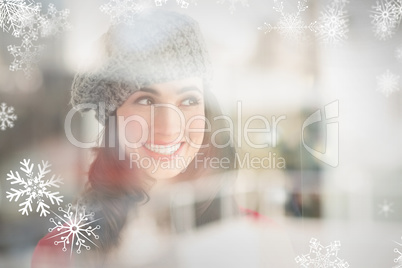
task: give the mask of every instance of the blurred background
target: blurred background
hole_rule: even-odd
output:
[[[281,236],[275,238],[276,229],[269,234],[270,246],[265,249],[255,238],[258,233],[270,231],[269,227],[249,225],[221,218],[225,225],[217,225],[215,229],[193,230],[195,234],[190,237],[183,236],[178,251],[183,254],[182,267],[199,267],[190,263],[199,258],[209,259],[206,252],[204,257],[194,256],[194,252],[204,252],[205,242],[197,234],[219,248],[216,240],[234,250],[229,252],[222,251],[220,267],[228,267],[236,258],[235,247],[251,249],[243,253],[248,260],[271,255],[284,244],[281,257],[287,261],[272,267],[301,267],[294,258],[310,253],[310,239],[315,238],[325,246],[337,241],[342,243],[337,257],[348,262],[351,267],[399,267],[395,260],[402,255],[394,251],[395,247],[402,253],[402,225],[402,96],[399,90],[386,96],[378,90],[377,80],[387,69],[397,76],[402,74],[402,64],[394,54],[402,44],[402,30],[397,27],[393,37],[381,41],[374,35],[371,15],[375,1],[352,1],[346,4],[348,26],[347,39],[335,46],[322,44],[309,29],[303,29],[303,40],[288,40],[275,29],[268,33],[258,29],[265,24],[277,25],[282,15],[274,9],[274,0],[248,0],[248,7],[242,5],[243,1],[234,1],[236,9],[230,12],[230,1],[200,0],[183,10],[172,0],[162,7],[189,14],[199,22],[206,41],[214,68],[214,91],[227,115],[243,126],[250,117],[257,115],[268,119],[272,131],[267,134],[253,133],[248,136],[256,144],[269,144],[268,148],[256,149],[248,146],[243,137],[241,146],[237,148],[240,156],[270,157],[270,167],[241,166],[234,188],[236,200],[243,207],[260,213],[281,227]],[[70,110],[70,90],[74,74],[83,58],[89,53],[98,37],[109,28],[110,17],[98,8],[108,1],[53,0],[40,2],[45,13],[50,2],[59,10],[68,9],[71,29],[51,38],[40,39],[34,42],[46,45],[38,63],[28,80],[22,71],[10,72],[9,67],[14,58],[6,48],[10,45],[20,45],[21,40],[6,32],[0,32],[0,102],[14,107],[17,118],[14,127],[0,131],[0,267],[29,267],[34,247],[52,225],[47,218],[33,212],[26,216],[18,212],[20,202],[9,202],[5,193],[16,187],[6,180],[9,171],[19,171],[21,160],[28,159],[37,166],[43,160],[52,164],[50,173],[64,177],[64,182],[58,190],[64,197],[64,204],[74,201],[82,190],[86,180],[86,172],[91,159],[91,149],[79,149],[68,141],[64,127],[66,116]],[[72,133],[80,141],[94,142],[100,129],[92,113],[82,116],[77,113],[71,119]],[[307,24],[318,19],[323,9],[331,1],[311,0],[301,17]],[[330,165],[314,157],[306,147],[322,153],[331,153],[335,164]],[[297,0],[284,1],[284,13],[297,13]],[[303,127],[303,123],[318,110],[323,118],[314,124]],[[334,118],[328,118],[324,109],[328,104],[338,112]],[[253,120],[249,125],[253,128],[264,128],[263,120]],[[251,263],[234,262],[240,267],[253,267]],[[218,267],[216,263],[205,262],[203,267]],[[244,244],[231,242],[236,235]],[[338,128],[328,128],[329,123],[337,124]],[[278,125],[273,129],[274,117]],[[255,267],[269,267],[256,263]]]

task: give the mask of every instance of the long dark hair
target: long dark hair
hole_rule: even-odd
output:
[[[96,209],[96,218],[101,218],[96,224],[101,225],[99,236],[99,248],[101,252],[107,252],[119,243],[119,234],[126,223],[129,210],[146,202],[149,200],[149,191],[155,182],[148,179],[139,178],[135,173],[135,169],[131,169],[127,160],[119,160],[117,146],[109,146],[109,126],[107,119],[103,136],[104,147],[94,148],[96,156],[90,167],[88,174],[88,183],[83,195],[85,202]],[[209,144],[206,148],[202,148],[199,152],[205,156],[229,159],[229,164],[227,169],[211,169],[197,168],[194,164],[194,159],[184,172],[178,175],[178,181],[193,180],[208,175],[217,175],[225,171],[235,171],[237,166],[236,163],[235,149],[232,144],[222,148],[218,148],[211,144],[211,133],[219,129],[227,128],[225,120],[212,120],[222,114],[218,101],[209,89],[204,88],[205,118],[211,122],[211,132],[205,132],[203,143],[204,145]],[[212,221],[218,217],[216,210],[217,205],[215,201],[210,201],[201,205],[197,212],[197,224],[200,225]],[[216,138],[219,144],[227,144],[229,137],[228,133],[222,132]],[[118,144],[116,140],[113,144]]]

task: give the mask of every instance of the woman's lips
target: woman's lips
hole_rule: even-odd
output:
[[[183,142],[171,145],[165,145],[155,144],[145,143],[143,147],[147,152],[147,153],[153,157],[157,157],[157,158],[161,157],[165,157],[170,158],[177,155],[181,150],[183,146],[184,142]]]

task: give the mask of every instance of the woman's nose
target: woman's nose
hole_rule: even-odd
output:
[[[180,110],[175,105],[167,104],[154,105],[154,111],[152,121],[155,124],[153,125],[155,136],[155,141],[158,141],[158,137],[163,137],[170,140],[162,140],[165,142],[171,142],[177,139],[181,135],[183,135],[182,130],[184,130],[184,126],[185,122],[184,116]]]

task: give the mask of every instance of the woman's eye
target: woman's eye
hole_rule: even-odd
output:
[[[143,105],[152,105],[153,103],[152,99],[145,97],[143,98],[141,98],[136,101],[136,103]]]
[[[199,103],[198,99],[193,97],[189,98],[188,98],[182,101],[181,105],[187,106],[196,105]]]

